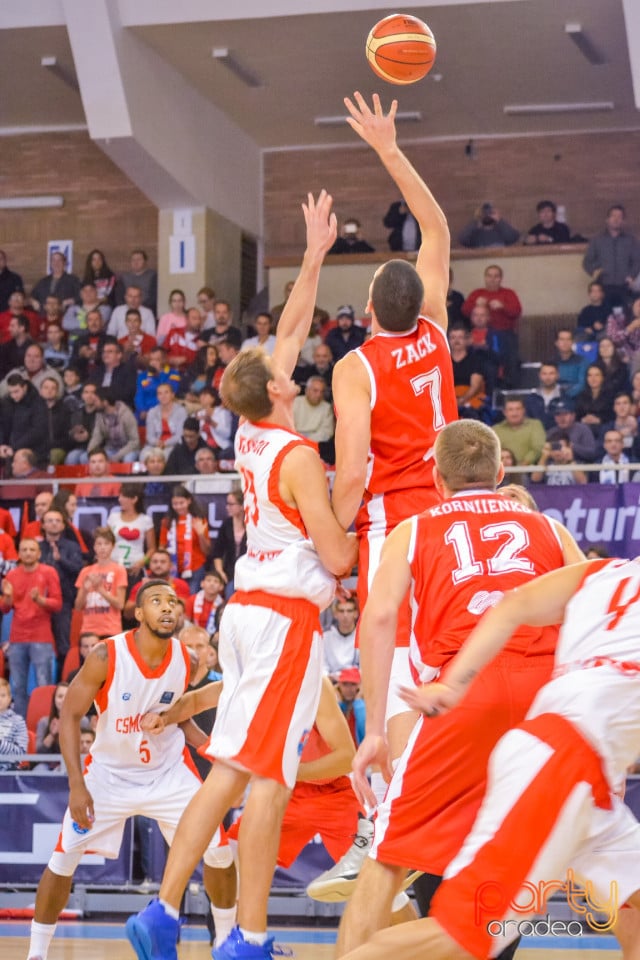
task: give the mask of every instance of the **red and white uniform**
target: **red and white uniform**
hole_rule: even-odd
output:
[[[385,537],[402,521],[438,502],[440,497],[433,485],[433,452],[437,434],[449,423],[458,419],[452,363],[446,334],[438,324],[428,318],[419,317],[416,326],[408,332],[399,334],[381,331],[354,352],[362,362],[369,376],[371,399],[371,439],[364,502],[355,521],[359,539],[358,600],[362,611],[378,565]],[[410,682],[405,654],[396,653],[392,674],[397,684]],[[399,648],[408,646],[408,611],[404,606],[400,611],[396,643]],[[386,715],[406,712],[406,704],[390,694]]]
[[[551,675],[556,629],[522,628],[515,633],[501,654],[476,678],[459,708],[438,718],[418,722],[399,761],[383,804],[379,807],[372,856],[386,863],[416,868],[440,876],[474,821],[484,790],[488,758],[499,737],[523,719],[536,693]],[[446,667],[486,609],[500,599],[502,593],[564,564],[562,544],[552,520],[496,493],[477,490],[460,493],[414,518],[409,554],[412,576],[411,601],[412,617],[411,658],[414,669],[424,682],[446,673]]]
[[[140,728],[140,719],[145,713],[165,710],[183,694],[188,685],[191,666],[188,650],[175,638],[169,640],[165,657],[158,667],[151,669],[141,657],[135,642],[135,630],[107,639],[108,663],[107,677],[95,700],[98,716],[95,740],[86,763],[86,785],[94,800],[95,820],[92,829],[85,833],[78,832],[67,808],[58,842],[50,863],[51,869],[60,875],[70,876],[83,853],[89,850],[111,859],[118,855],[126,818],[138,814],[156,819],[167,842],[171,842],[183,810],[202,783],[185,746],[184,734],[178,726],[172,724],[156,737],[145,734]],[[228,848],[220,849],[221,835],[216,833],[205,855],[205,862],[222,866],[231,862]]]
[[[290,866],[305,846],[318,834],[331,857],[337,862],[350,847],[358,825],[358,815],[363,813],[348,776],[341,776],[336,778],[296,783],[283,817],[277,863],[286,868]],[[327,754],[330,750],[314,723],[302,751],[300,762],[310,762]],[[241,818],[230,829],[228,835],[230,839],[237,839]]]
[[[220,625],[219,654],[225,681],[207,754],[293,787],[299,760],[298,746],[313,724],[319,700],[322,669],[321,631],[318,612],[332,601],[336,580],[324,569],[308,536],[299,512],[282,501],[279,491],[280,468],[285,456],[296,446],[310,442],[287,429],[268,424],[244,421],[236,433],[236,465],[242,479],[248,552],[236,562],[234,581],[236,589],[225,610]]]
[[[526,882],[526,891],[539,891],[551,881],[564,882],[570,869],[578,888],[588,879],[591,904],[600,903],[609,921],[632,893],[639,889],[640,826],[616,793],[628,767],[640,753],[640,562],[596,561],[568,605],[557,648],[555,677],[540,690],[525,720],[503,737],[492,754],[486,795],[476,822],[459,853],[447,868],[444,881],[433,902],[432,913],[448,933],[472,955],[481,958],[497,955],[515,936],[515,924],[504,921],[524,919],[526,906],[514,911],[514,901],[523,905],[541,898],[517,897]],[[488,879],[493,881],[493,899],[485,888]]]

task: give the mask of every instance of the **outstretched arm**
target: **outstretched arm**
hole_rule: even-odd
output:
[[[360,93],[354,92],[355,103],[348,97],[344,101],[350,115],[346,120],[360,137],[376,151],[386,169],[400,190],[409,208],[419,224],[422,235],[422,241],[415,267],[424,285],[423,311],[446,331],[447,323],[446,299],[449,282],[450,238],[446,217],[428,187],[396,143],[395,117],[398,104],[394,99],[388,113],[383,112],[378,94],[373,94],[373,109],[370,108]]]
[[[337,230],[336,216],[331,211],[332,197],[323,189],[316,200],[310,192],[307,203],[302,205],[306,224],[307,243],[301,269],[278,323],[275,346],[272,358],[273,365],[279,367],[289,378],[293,372],[301,349],[308,337],[313,317],[321,267],[326,253],[335,241]]]

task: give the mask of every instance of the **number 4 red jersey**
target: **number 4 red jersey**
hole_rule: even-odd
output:
[[[447,424],[458,419],[452,364],[446,335],[439,325],[427,318],[419,317],[416,326],[408,332],[399,334],[381,331],[355,351],[363,363],[369,376],[371,393],[371,439],[366,490],[371,495],[432,485],[433,449],[438,432]]]
[[[413,528],[408,558],[412,574],[412,606],[411,661],[424,682],[430,680],[455,654],[486,610],[497,603],[505,592],[564,565],[564,556],[560,536],[553,520],[495,492],[473,490],[459,493],[412,519]],[[558,630],[523,626],[511,638],[504,648],[505,652],[535,656],[553,653]]]

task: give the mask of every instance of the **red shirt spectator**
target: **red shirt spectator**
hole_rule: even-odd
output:
[[[62,597],[60,583],[57,571],[52,567],[38,563],[39,549],[33,540],[22,540],[20,550],[21,563],[4,577],[2,598],[0,602],[0,611],[6,613],[12,608],[14,612],[10,635],[11,643],[29,643],[33,641],[55,644],[51,624],[51,615],[62,610]],[[29,543],[36,548],[33,552],[34,558],[26,558],[26,548]]]
[[[501,268],[495,265],[489,265],[484,272],[485,286],[472,291],[463,303],[461,310],[465,317],[470,317],[472,311],[476,304],[484,304],[488,307],[490,316],[489,325],[492,331],[515,330],[518,319],[522,312],[522,306],[515,291],[501,286],[503,274]]]

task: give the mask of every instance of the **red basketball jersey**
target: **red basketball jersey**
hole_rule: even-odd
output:
[[[402,334],[380,332],[356,350],[368,373],[371,391],[371,441],[366,488],[368,495],[432,485],[433,450],[437,434],[447,424],[458,419],[452,364],[445,332],[432,320],[421,316],[413,330]]]
[[[414,518],[409,557],[412,575],[412,612],[411,655],[412,663],[424,681],[432,679],[436,670],[444,666],[457,651],[487,609],[495,605],[505,592],[564,565],[563,550],[558,532],[551,519],[497,493],[475,490],[460,493]],[[553,653],[558,630],[525,626],[517,629],[503,650],[507,652],[534,656]]]

